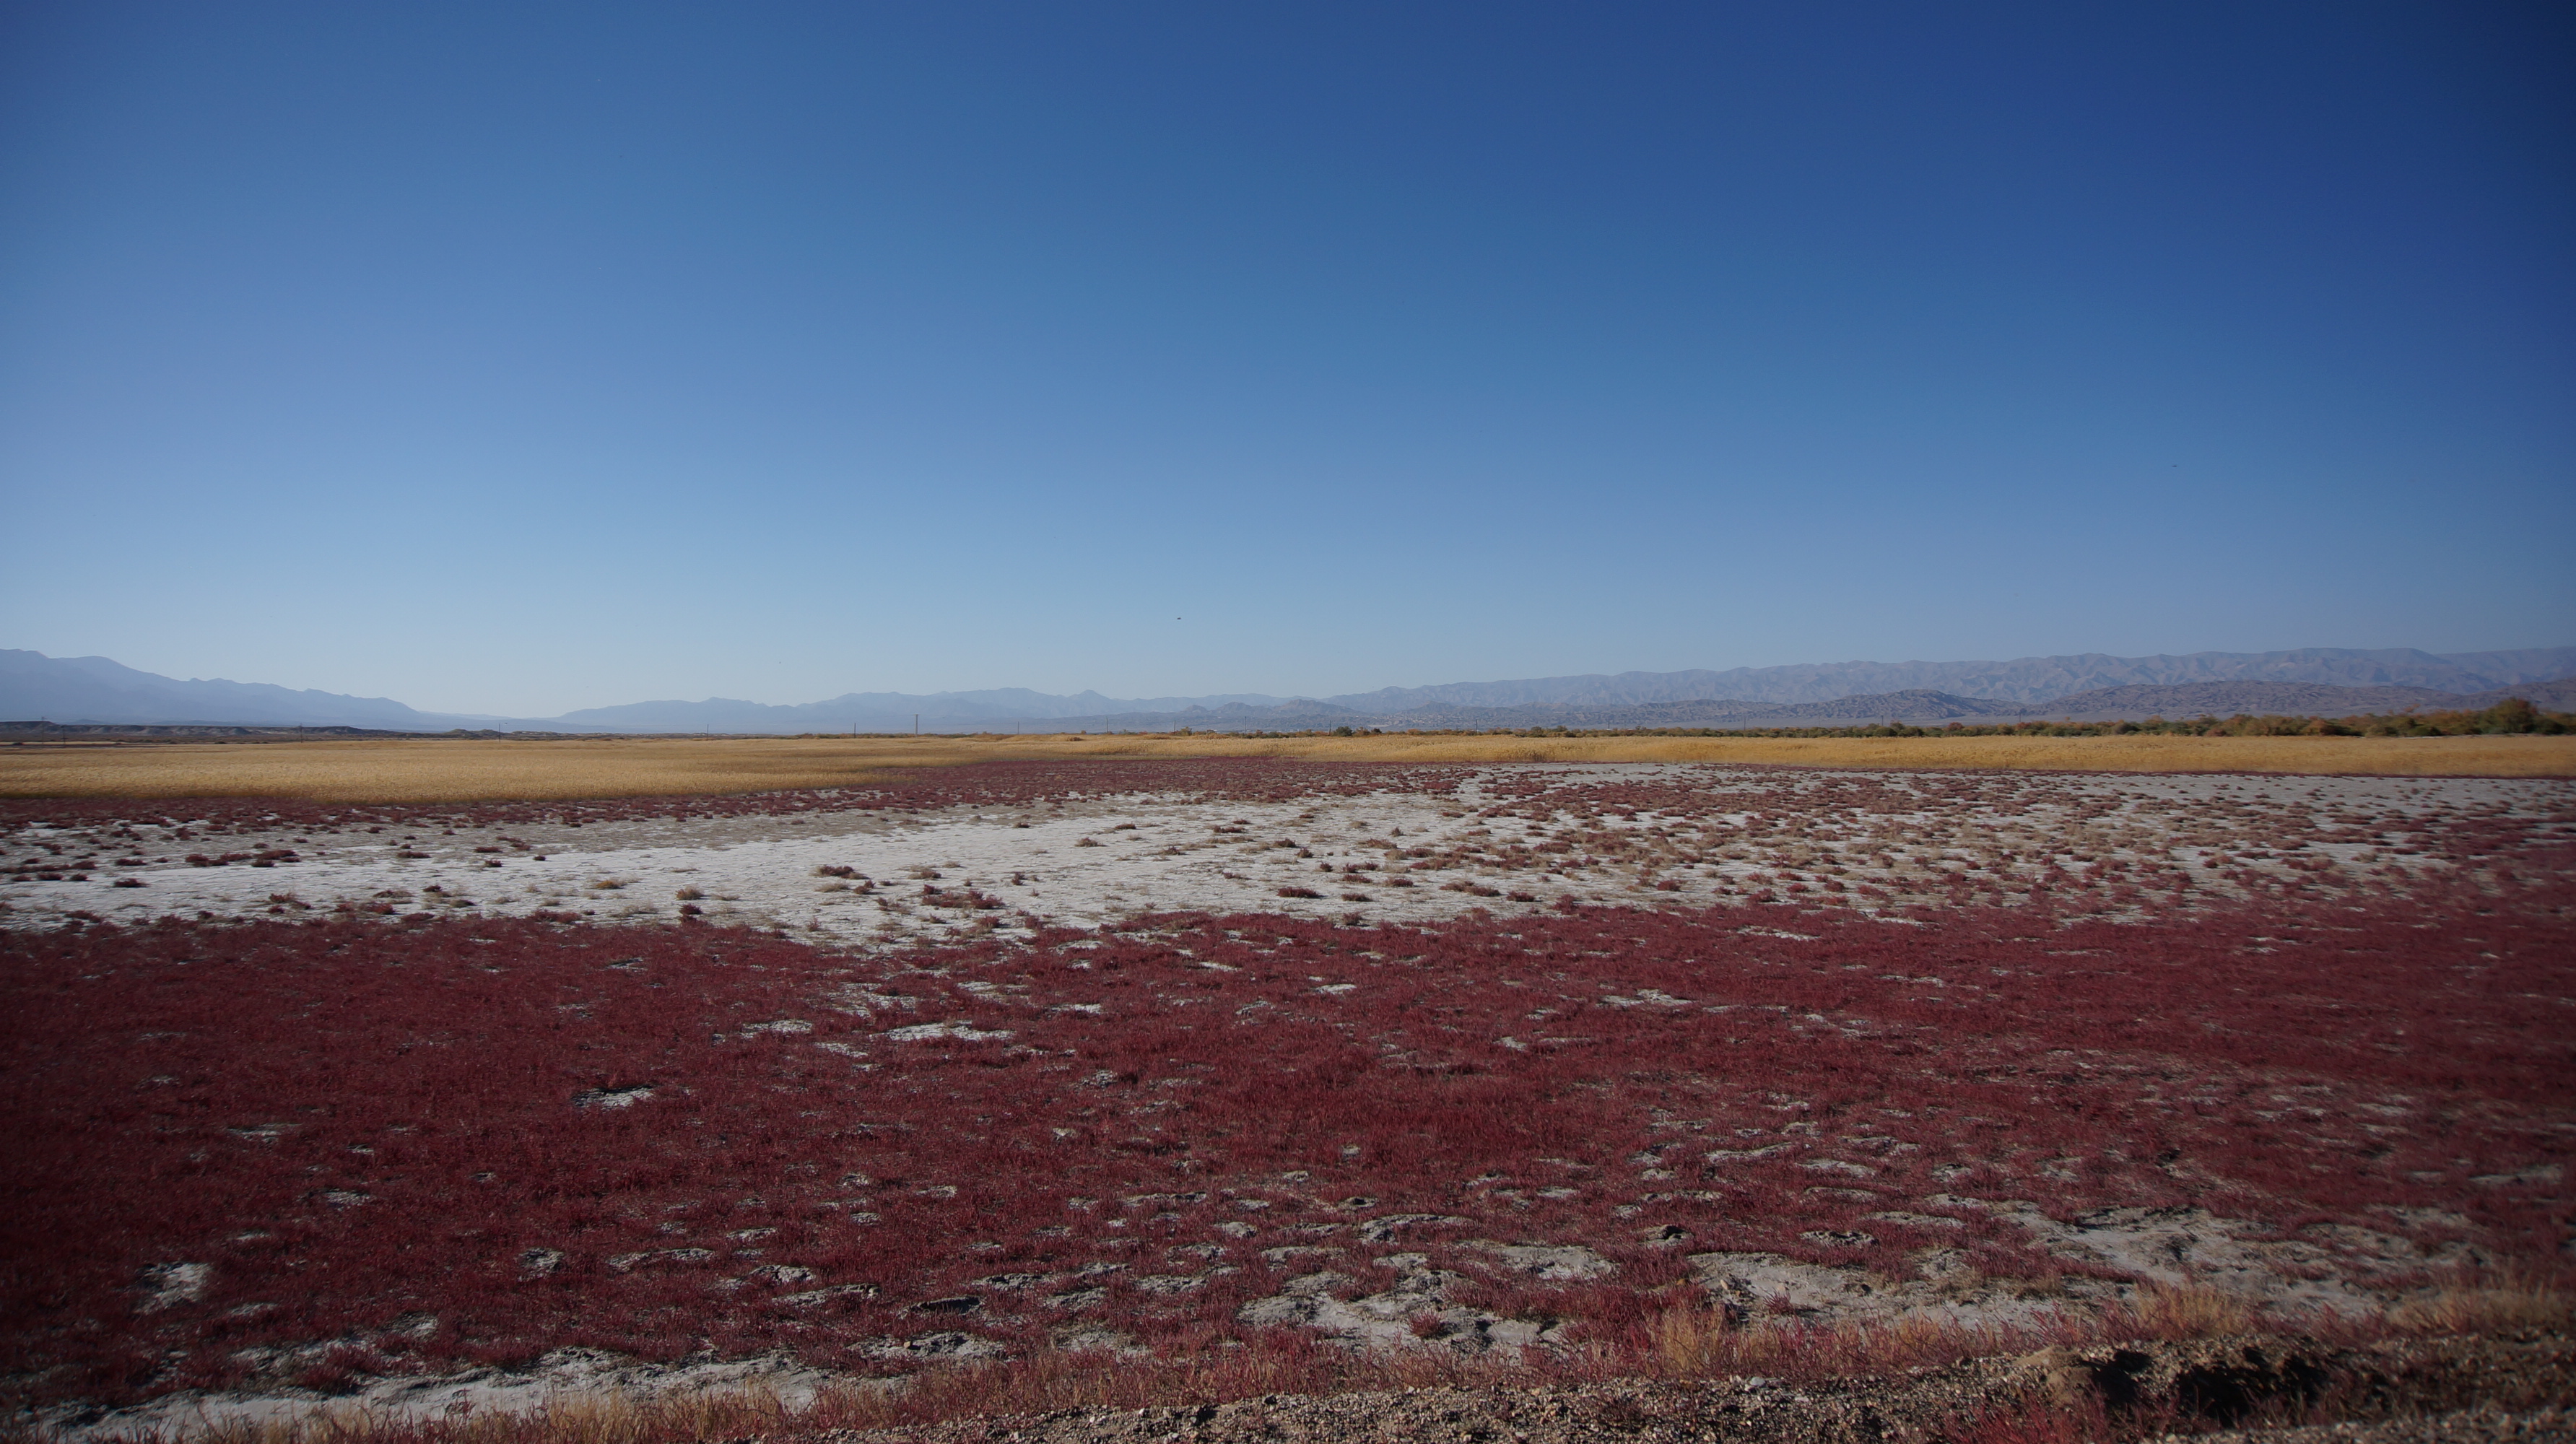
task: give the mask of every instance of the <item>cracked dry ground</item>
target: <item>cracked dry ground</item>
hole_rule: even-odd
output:
[[[11,891],[7,1364],[20,1403],[96,1431],[342,1397],[430,1413],[613,1356],[637,1392],[716,1367],[808,1397],[967,1365],[994,1379],[1057,1357],[1271,1360],[1291,1382],[1397,1356],[1549,1371],[1666,1369],[1676,1311],[1750,1350],[1942,1322],[1949,1354],[2039,1345],[2198,1288],[2252,1319],[2366,1319],[2467,1279],[2563,1269],[2569,1235],[2570,789],[2555,782],[1902,776],[1701,768],[1371,769],[1232,765],[969,768],[873,793],[487,810],[17,804],[12,850],[49,858]],[[893,868],[826,862],[866,843],[930,871],[967,842],[1109,835],[1134,821],[1205,836],[1136,839],[1088,894],[1064,847],[1065,875],[1026,879],[1104,913],[1053,918],[987,875],[904,880],[907,930],[724,927],[550,907],[332,908],[328,868],[461,867],[713,839],[700,866],[773,866],[775,888],[896,884]],[[264,885],[293,866],[308,897],[124,926],[45,888],[110,887],[123,849],[153,892],[175,875]],[[1151,886],[1196,907],[1117,912],[1105,894]],[[1368,903],[1275,896],[1324,870]],[[215,865],[152,863],[182,844]]]

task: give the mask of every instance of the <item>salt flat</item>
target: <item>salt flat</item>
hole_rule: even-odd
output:
[[[1183,759],[984,763],[869,784],[746,795],[483,803],[20,801],[0,810],[0,936],[17,1068],[1,1082],[30,1205],[10,1222],[78,1330],[29,1319],[5,1341],[66,1426],[191,1428],[287,1417],[335,1389],[389,1412],[526,1412],[563,1387],[650,1400],[673,1388],[830,1386],[836,1419],[893,1418],[895,1382],[1062,1358],[1331,1345],[1356,1361],[1425,1353],[1537,1369],[1597,1347],[1652,1369],[1658,1328],[1700,1329],[1739,1373],[1784,1339],[2091,1337],[2187,1306],[2191,1327],[2446,1327],[2449,1286],[2564,1256],[2566,883],[2576,851],[2576,785],[2563,780],[1804,769],[1691,762],[1355,764]]]
[[[237,918],[336,909],[410,915],[570,913],[597,921],[703,921],[793,931],[814,941],[861,948],[1055,924],[1090,928],[1146,913],[1271,911],[1355,921],[1421,922],[1597,901],[1698,908],[1794,890],[1874,910],[2027,896],[2035,887],[2130,886],[2126,905],[2240,898],[2265,883],[2402,887],[2472,865],[2441,842],[2461,824],[2506,824],[2534,837],[2576,835],[2576,781],[2545,779],[1816,771],[1687,763],[1484,765],[1359,793],[1321,791],[1283,801],[1224,799],[1154,788],[904,810],[833,806],[843,793],[779,794],[780,808],[569,823],[548,818],[360,831],[289,820],[235,822],[218,854],[193,833],[206,822],[142,802],[112,820],[24,821],[8,835],[7,926],[47,926],[76,914],[128,921],[163,916]],[[227,865],[191,865],[189,856],[246,855]]]

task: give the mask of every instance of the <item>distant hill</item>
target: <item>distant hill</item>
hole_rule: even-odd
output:
[[[932,694],[854,693],[815,703],[775,705],[731,699],[644,702],[578,710],[550,720],[552,726],[612,731],[801,733],[810,732],[899,732],[912,730],[916,720],[927,731],[1008,730],[1012,722],[1047,722],[1074,717],[1178,712],[1193,706],[1275,704],[1280,699],[1249,693],[1197,698],[1113,699],[1091,691],[1066,696],[1009,688]]]
[[[2482,708],[2510,697],[2518,697],[2541,709],[2564,712],[2576,712],[2576,675],[2549,682],[2500,688],[2485,693],[2473,694],[2448,705]]]
[[[1833,726],[1892,720],[1913,722],[2020,716],[2025,708],[1926,690],[1794,705],[1719,699],[1624,705],[1490,707],[1430,706],[1370,713],[1330,703],[1295,701],[1264,707],[1232,705],[1167,712],[1134,712],[1054,719],[1049,729],[1111,731],[1167,731],[1182,727],[1219,731],[1291,731],[1351,725],[1391,730],[1556,727],[1595,728]]]
[[[1982,699],[2042,704],[2075,693],[2129,686],[2165,686],[2227,681],[2304,683],[2349,687],[2415,687],[2450,693],[2470,693],[2576,675],[2576,646],[2515,651],[2438,655],[2411,649],[2309,649],[2249,654],[2212,652],[2128,658],[2092,653],[1997,662],[1858,662],[1652,673],[1638,672],[1387,689],[1324,699],[1355,711],[1394,715],[1431,707],[1632,706],[1678,701],[1722,699],[1798,704],[1924,690]]]
[[[2465,695],[2418,688],[2352,688],[2300,683],[2229,682],[2103,689],[2033,704],[1964,697],[1927,689],[1851,696],[1826,702],[1782,705],[1723,699],[1618,706],[1424,707],[1378,714],[1318,703],[1291,703],[1269,708],[1228,707],[1059,719],[1048,726],[1103,731],[1168,731],[1183,727],[1211,731],[1299,730],[1348,726],[1396,730],[1529,728],[1622,729],[1691,728],[1746,729],[1862,726],[1885,722],[1921,725],[2009,723],[2058,720],[2097,721],[2253,714],[2331,716],[2482,708],[2510,694],[2556,710],[2576,708],[2576,678]]]
[[[1919,688],[1885,693],[1847,696],[1835,700],[1773,707],[1754,715],[1790,719],[1786,725],[1841,725],[1893,720],[1912,722],[2002,718],[2020,714],[2026,709],[2014,703],[1987,698],[1964,697],[1932,689]]]
[[[2228,682],[2101,689],[2056,699],[2032,711],[2050,718],[2068,717],[2080,721],[2238,715],[2298,715],[2336,717],[2416,711],[2479,710],[2507,697],[2519,697],[2549,711],[2576,708],[2576,677],[2463,694],[2411,687],[2342,687],[2280,682]]]
[[[2576,647],[2442,655],[2410,649],[2314,649],[2252,654],[2211,653],[2135,658],[2088,654],[1999,662],[1851,663],[1562,677],[1387,689],[1312,699],[1246,694],[1118,700],[1088,691],[1067,696],[1015,689],[930,694],[854,693],[822,702],[784,706],[719,699],[641,703],[571,712],[542,725],[616,731],[906,731],[918,723],[926,731],[1031,730],[1301,730],[1338,725],[1437,728],[1494,727],[1799,726],[1892,720],[1915,722],[2040,715],[2061,697],[2106,689],[2236,682],[2352,688],[2416,688],[2447,696],[2576,674]]]
[[[421,712],[400,702],[251,683],[163,678],[98,657],[50,658],[34,651],[0,651],[0,719],[159,725],[349,726],[405,732],[501,727],[552,731],[749,733],[1060,730],[1300,730],[1348,725],[1387,728],[1840,726],[1882,721],[1933,723],[2074,716],[2088,720],[2249,712],[2329,714],[2484,706],[2508,692],[2557,709],[2575,708],[2576,648],[2438,655],[2408,649],[2300,651],[2122,658],[2091,654],[2000,662],[1870,663],[1564,677],[1391,689],[1314,700],[1251,694],[1116,700],[1091,691],[1063,696],[1016,688],[922,694],[859,692],[792,706],[720,698],[643,702],[579,710],[548,720]]]
[[[571,731],[776,733],[910,730],[918,713],[925,730],[965,730],[1080,713],[1168,711],[1206,702],[1277,702],[1276,698],[1240,694],[1218,698],[1111,699],[1092,691],[1063,697],[1017,688],[921,695],[894,693],[851,694],[824,702],[778,706],[726,699],[646,702],[576,711],[552,720],[422,712],[397,701],[223,680],[181,680],[131,669],[104,657],[52,658],[35,651],[0,650],[0,719],[159,725],[351,726],[402,731],[432,731],[499,726]]]
[[[2043,709],[2048,716],[2088,720],[2139,719],[2156,714],[2171,718],[2236,714],[2338,716],[2458,708],[2467,700],[2462,694],[2417,687],[2350,687],[2291,682],[2233,681],[2160,686],[2133,686],[2099,689],[2053,699]]]
[[[483,720],[423,713],[397,701],[223,680],[178,680],[129,668],[104,657],[51,658],[34,651],[0,649],[0,719],[135,723],[283,724],[423,731],[482,724]]]

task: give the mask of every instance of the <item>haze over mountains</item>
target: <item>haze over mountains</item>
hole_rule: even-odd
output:
[[[2232,681],[2281,681],[2346,686],[2406,686],[2463,694],[2516,683],[2553,680],[2576,669],[2576,648],[2438,655],[2411,649],[2310,649],[2249,654],[2211,652],[2131,658],[2087,654],[1986,662],[1858,662],[1574,677],[1400,688],[1323,699],[1352,709],[1389,711],[1432,706],[1626,705],[1719,698],[1788,704],[1823,702],[1858,695],[1930,689],[1959,696],[2036,704],[2099,688]]]
[[[2576,707],[2576,646],[2459,654],[2326,648],[2246,654],[2214,652],[2132,658],[2090,654],[1995,661],[1824,664],[1563,677],[1395,688],[1316,699],[1247,694],[1117,700],[1089,691],[1065,696],[1012,688],[930,694],[856,693],[803,705],[771,705],[728,699],[626,703],[535,719],[424,712],[397,701],[222,680],[180,680],[139,671],[101,657],[51,658],[32,651],[0,650],[0,719],[147,725],[339,726],[402,731],[486,729],[592,732],[902,732],[1001,730],[1295,730],[1317,727],[1762,727],[2076,716],[2079,720],[2256,712],[2343,714],[2482,705],[2510,692],[2550,707]]]

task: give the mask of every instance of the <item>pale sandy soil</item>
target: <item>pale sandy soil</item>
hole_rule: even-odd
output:
[[[1254,739],[1207,735],[1187,737],[685,739],[348,741],[240,744],[151,744],[0,747],[0,797],[288,797],[337,802],[429,802],[691,795],[862,784],[901,769],[1001,760],[1262,757],[1332,762],[1531,763],[1703,762],[1821,767],[2130,772],[2316,773],[2397,776],[2576,777],[2576,737],[2354,738],[2198,738],[2192,737],[1792,739],[1613,737],[1557,739],[1389,735],[1351,738]]]
[[[854,811],[497,825],[436,832],[326,833],[285,825],[210,842],[171,839],[189,819],[147,808],[121,837],[108,824],[21,828],[7,838],[8,859],[59,858],[61,881],[20,874],[0,884],[0,924],[44,927],[77,910],[128,922],[166,915],[240,917],[349,906],[514,915],[567,910],[599,921],[676,922],[685,904],[710,922],[791,929],[817,942],[872,947],[1042,922],[1090,928],[1142,913],[1275,911],[1376,922],[1415,922],[1555,907],[1562,899],[1686,907],[1740,902],[1792,884],[1840,893],[1865,911],[1941,901],[1954,872],[2012,893],[2047,875],[2140,864],[2180,871],[2203,901],[2243,896],[2237,877],[2407,881],[2457,866],[2408,828],[2476,814],[2576,830],[2576,783],[2551,779],[2308,778],[2015,774],[1987,778],[1978,808],[1881,814],[1864,826],[1844,817],[1847,774],[1664,763],[1550,767],[1519,764],[1478,769],[1453,793],[1320,794],[1282,803],[1204,802],[1147,792],[916,812]],[[1609,849],[1567,817],[1479,816],[1481,809],[1535,781],[1577,805],[1590,788],[1645,782],[1689,787],[1693,807],[1584,821],[1622,840]],[[212,846],[233,853],[292,847],[300,860],[261,867],[192,867],[180,859]],[[924,890],[997,898],[998,909],[947,907]],[[1870,779],[1903,790],[1921,780],[1895,772]],[[1804,802],[1799,812],[1780,807],[1784,787]]]

